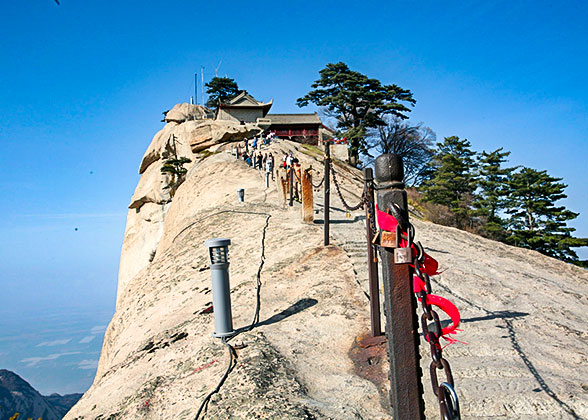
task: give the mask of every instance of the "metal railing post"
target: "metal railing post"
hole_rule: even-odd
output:
[[[364,176],[366,195],[365,211],[366,213],[366,233],[367,245],[368,267],[369,288],[370,300],[371,332],[373,337],[382,336],[381,328],[380,305],[378,267],[376,254],[374,251],[372,226],[377,221],[373,220],[375,213],[374,198],[373,181],[373,170],[370,168],[364,168]]]
[[[329,245],[329,238],[330,206],[330,144],[328,140],[325,143],[324,175],[324,216],[324,244],[325,246]]]
[[[424,420],[424,401],[422,397],[423,389],[421,380],[422,374],[420,366],[418,323],[416,312],[416,302],[412,288],[413,269],[409,263],[394,263],[394,249],[381,247],[382,275],[385,293],[386,334],[390,364],[390,400],[395,420]],[[376,159],[375,166],[378,206],[381,211],[388,211],[395,203],[404,219],[408,221],[407,198],[403,183],[404,171],[401,156],[394,154],[383,154]]]

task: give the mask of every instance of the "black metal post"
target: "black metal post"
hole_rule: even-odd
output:
[[[416,312],[416,301],[412,289],[412,280],[413,270],[410,264],[394,264],[394,249],[381,247],[382,277],[384,284],[387,344],[390,361],[390,400],[395,420],[425,420],[424,411],[423,389],[421,380],[422,374],[420,366],[418,323]],[[394,154],[383,154],[376,159],[375,169],[378,192],[377,196],[379,209],[386,212],[395,202],[403,215],[408,221],[407,198],[403,182],[404,172],[401,156]]]
[[[373,233],[371,227],[376,221],[371,219],[375,216],[373,181],[373,170],[367,167],[364,171],[365,186],[367,194],[367,201],[365,206],[366,216],[366,233],[367,245],[368,267],[369,288],[370,300],[371,332],[373,337],[382,336],[381,328],[380,307],[378,268],[377,259],[373,244]]]
[[[294,169],[292,165],[290,165],[289,170],[289,196],[290,194],[289,202],[289,206],[293,206],[293,193]]]
[[[324,144],[325,144],[324,174],[325,179],[324,180],[324,244],[325,246],[329,245],[329,238],[330,206],[330,147],[330,143],[327,139]]]

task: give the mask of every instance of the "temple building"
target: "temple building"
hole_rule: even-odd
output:
[[[216,120],[230,120],[243,123],[257,123],[259,119],[263,119],[267,114],[273,103],[273,99],[266,103],[260,102],[255,99],[245,91],[242,91],[241,93],[226,103],[219,103]]]
[[[269,130],[275,132],[278,137],[313,145],[320,144],[326,139],[331,139],[336,135],[334,131],[323,125],[317,113],[310,114],[267,114],[266,117],[270,122]]]
[[[230,120],[242,123],[254,123],[268,131],[275,132],[278,137],[308,144],[319,144],[326,139],[332,139],[336,133],[324,125],[316,113],[308,114],[268,114],[273,103],[273,99],[266,103],[260,102],[244,91],[226,103],[219,103],[216,119],[223,120]]]

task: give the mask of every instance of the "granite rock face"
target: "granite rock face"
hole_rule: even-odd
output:
[[[253,124],[241,125],[231,121],[216,121],[212,119],[210,110],[198,105],[183,104],[177,105],[167,113],[167,124],[154,136],[141,161],[139,168],[141,177],[128,205],[129,209],[119,271],[119,284],[124,285],[152,260],[163,231],[163,221],[171,200],[170,191],[167,187],[169,180],[169,176],[161,173],[165,159],[171,156],[186,157],[192,161],[183,166],[189,170],[204,157],[200,151],[222,148],[231,143],[255,136],[261,133],[261,129]],[[119,294],[123,288],[119,286]]]
[[[166,112],[164,119],[165,122],[183,123],[183,122],[193,120],[214,119],[214,112],[209,109],[205,106],[185,103],[180,103],[182,104],[177,104],[170,110]]]

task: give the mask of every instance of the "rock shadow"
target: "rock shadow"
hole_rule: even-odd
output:
[[[529,313],[504,310],[506,311],[497,311],[489,312],[487,315],[478,317],[466,318],[461,320],[461,323],[477,322],[482,321],[497,319],[510,319],[515,318],[524,317],[529,315]]]
[[[470,306],[482,311],[488,315],[485,316],[461,320],[464,322],[474,322],[475,320],[502,319],[506,326],[497,325],[498,328],[506,329],[508,332],[508,337],[513,348],[534,378],[540,387],[533,390],[535,392],[543,391],[551,398],[567,413],[575,420],[586,420],[578,415],[572,407],[561,399],[550,387],[546,382],[542,375],[538,372],[535,366],[530,359],[519,343],[513,321],[523,316],[530,315],[527,313],[519,313],[515,311],[490,311],[474,303],[463,297],[459,296],[454,293],[446,286],[437,283],[436,286],[455,296]]]
[[[329,223],[332,224],[344,224],[355,223],[361,220],[365,220],[365,216],[355,216],[352,220],[351,218],[347,219],[337,220],[330,219]],[[314,219],[314,224],[323,225],[324,225],[324,220],[322,219],[316,219],[315,221]]]
[[[303,311],[317,304],[318,300],[311,298],[303,298],[277,314],[274,315],[267,319],[256,324],[255,327],[270,325],[281,321],[284,319]]]

